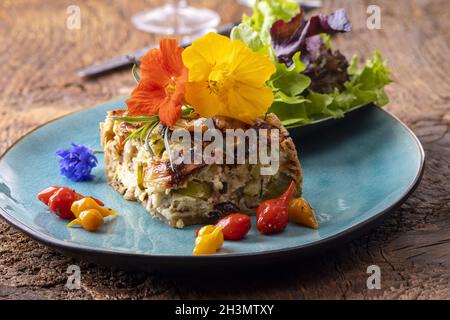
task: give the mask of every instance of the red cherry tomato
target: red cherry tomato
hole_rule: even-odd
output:
[[[296,182],[292,181],[288,189],[282,196],[278,198],[265,201],[260,204],[258,208],[256,213],[257,219],[257,229],[263,234],[273,234],[282,232],[286,227],[289,221],[288,208],[290,198],[295,188],[295,183]]]
[[[38,194],[37,198],[42,202],[48,206],[49,204],[50,197],[56,193],[59,189],[65,189],[69,191],[67,192],[73,192],[74,196],[74,201],[76,201],[84,198],[86,197],[82,195],[69,188],[65,187],[56,186],[52,186],[43,190]],[[93,197],[90,198],[93,198],[100,206],[104,206],[103,202]]]
[[[260,214],[257,220],[257,229],[263,234],[273,234],[282,232],[286,227],[289,221],[288,217],[283,210],[275,210],[267,206],[264,211]]]
[[[51,211],[61,218],[64,219],[74,219],[75,217],[70,209],[74,201],[79,200],[77,193],[72,190],[68,188],[59,188],[49,199],[48,205]]]
[[[61,187],[56,186],[52,186],[43,190],[38,194],[37,198],[46,205],[48,206],[49,200],[49,198]]]
[[[241,240],[247,234],[251,227],[251,221],[250,217],[244,214],[236,213],[227,216],[221,219],[216,225],[221,226],[225,241],[226,240]]]

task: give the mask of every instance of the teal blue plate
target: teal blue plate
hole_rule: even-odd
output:
[[[125,107],[122,100],[117,100],[55,120],[33,131],[10,148],[0,160],[0,213],[9,223],[38,241],[71,255],[96,262],[140,269],[175,269],[219,265],[243,265],[273,261],[282,258],[305,255],[339,243],[371,227],[379,218],[405,201],[420,181],[424,163],[424,153],[420,142],[406,126],[387,112],[374,106],[368,106],[352,112],[343,119],[307,129],[292,129],[291,133],[298,150],[304,173],[304,195],[314,207],[320,223],[320,230],[312,230],[291,223],[284,233],[272,236],[262,236],[253,228],[243,241],[226,243],[218,254],[210,256],[192,256],[195,225],[181,230],[173,229],[151,217],[138,203],[125,201],[117,192],[108,185],[104,174],[103,157],[99,155],[99,166],[92,171],[96,177],[92,182],[74,183],[59,175],[55,149],[68,146],[72,142],[89,145],[94,149],[100,149],[98,124],[103,120],[107,110]],[[36,199],[36,194],[49,185],[62,185],[74,188],[80,193],[97,197],[120,213],[116,219],[102,226],[98,233],[90,233],[78,228],[67,229],[65,221],[60,220]]]

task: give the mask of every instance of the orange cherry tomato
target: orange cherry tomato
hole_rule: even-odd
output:
[[[313,229],[318,229],[318,225],[317,220],[315,216],[314,211],[309,203],[303,198],[294,198],[290,200],[288,212],[289,214],[289,220],[302,225],[309,227]]]
[[[90,209],[82,212],[80,214],[78,218],[72,221],[68,224],[68,227],[72,227],[74,225],[80,225],[85,229],[88,231],[93,232],[97,231],[99,228],[104,222],[103,216],[102,215],[98,210],[94,209]]]

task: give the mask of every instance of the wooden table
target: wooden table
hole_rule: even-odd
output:
[[[348,56],[355,52],[367,59],[375,48],[380,49],[389,61],[395,82],[386,89],[392,100],[387,108],[413,129],[423,143],[428,158],[422,183],[410,199],[372,232],[346,245],[299,263],[298,268],[288,269],[281,264],[277,270],[268,270],[221,281],[218,277],[214,283],[193,275],[191,279],[140,273],[127,273],[72,260],[31,240],[2,221],[0,225],[0,298],[101,299],[139,298],[152,299],[220,298],[355,299],[413,299],[450,298],[450,81],[450,4],[448,0],[348,1],[325,1],[324,13],[339,7],[346,7],[354,27],[352,34],[338,37],[334,45]],[[90,81],[78,79],[76,70],[95,61],[139,48],[154,41],[152,36],[134,29],[130,23],[130,15],[162,1],[99,1],[77,0],[81,10],[81,30],[66,29],[67,7],[74,1],[3,0],[0,6],[0,153],[31,129],[52,119],[129,93],[134,84],[128,70]],[[223,22],[235,21],[245,9],[230,0],[195,1],[222,13]],[[82,272],[81,291],[65,289],[67,266],[74,263],[80,264]],[[377,3],[382,9],[382,30],[368,30],[366,26],[367,5]],[[367,290],[368,265],[379,265],[382,275],[382,290]]]

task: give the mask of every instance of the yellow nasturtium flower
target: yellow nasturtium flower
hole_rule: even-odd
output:
[[[214,33],[210,33],[193,42],[191,46],[185,49],[182,55],[184,65],[189,69],[189,81],[186,88],[185,99],[201,116],[208,117],[219,115],[236,118],[251,125],[256,118],[264,115],[273,102],[274,97],[271,89],[266,86],[266,82],[276,70],[269,57],[259,53],[255,53],[240,40],[232,41],[228,38]]]

